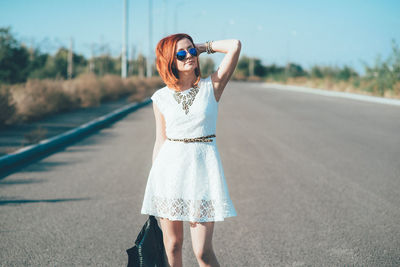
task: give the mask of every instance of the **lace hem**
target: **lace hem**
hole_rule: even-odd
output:
[[[151,212],[148,213],[158,217],[167,218],[173,220],[177,220],[197,222],[218,221],[223,221],[227,217],[237,216],[234,210],[232,211],[229,203],[224,200],[216,201],[218,200],[188,200],[180,198],[174,199],[153,196],[151,199]]]

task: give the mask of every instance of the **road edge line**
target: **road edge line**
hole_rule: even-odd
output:
[[[271,83],[263,83],[263,87],[266,87],[274,89],[282,90],[286,90],[300,92],[311,93],[321,95],[337,97],[352,99],[361,101],[372,102],[376,103],[393,105],[400,106],[400,100],[379,97],[359,94],[346,92],[340,92],[321,89],[307,87],[291,85],[286,85]]]

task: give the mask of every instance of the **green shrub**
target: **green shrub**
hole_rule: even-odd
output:
[[[384,60],[379,56],[376,58],[374,66],[370,67],[365,64],[365,68],[366,72],[365,78],[370,84],[368,89],[382,96],[386,90],[394,91],[397,83],[400,81],[400,50],[394,39],[392,41],[392,51],[388,58]]]

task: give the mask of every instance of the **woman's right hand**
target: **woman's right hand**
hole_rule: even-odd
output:
[[[195,47],[198,53],[198,55],[199,55],[204,52],[206,52],[206,44],[204,43],[197,43],[199,44],[195,44]]]

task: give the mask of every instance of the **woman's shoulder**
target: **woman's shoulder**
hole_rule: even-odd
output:
[[[153,93],[153,96],[157,95],[161,95],[168,90],[168,87],[166,86],[163,87],[158,89]]]
[[[157,102],[161,102],[161,101],[164,97],[167,92],[165,91],[169,89],[166,86],[158,89],[152,94],[151,99],[157,103]]]

